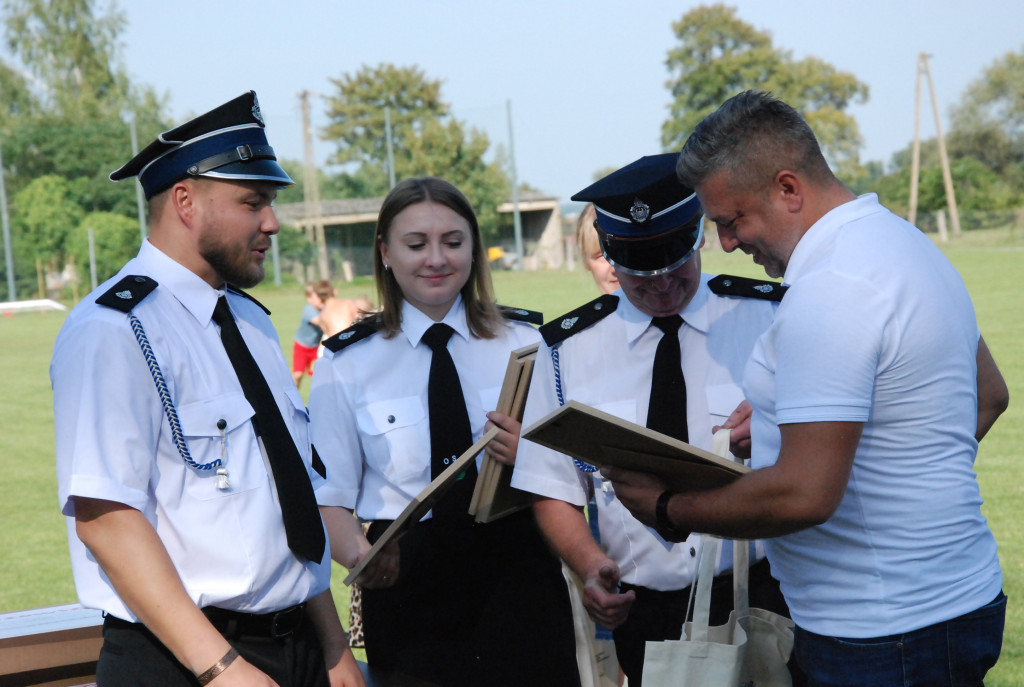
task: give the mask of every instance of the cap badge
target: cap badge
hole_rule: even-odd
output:
[[[263,126],[265,126],[264,120],[262,116],[259,104],[254,93],[253,100],[253,105],[251,111],[254,118]]]
[[[115,293],[117,297],[123,300],[131,300],[133,297],[132,291],[124,290],[123,291],[119,291]]]
[[[562,329],[567,330],[571,329],[579,319],[578,317],[574,317],[570,318],[564,318],[560,325]]]
[[[753,287],[756,290],[762,293],[768,293],[773,290],[773,286],[766,284],[761,284]]]
[[[650,214],[650,207],[640,199],[635,199],[630,209],[630,216],[633,221],[637,223],[642,223],[646,221]]]

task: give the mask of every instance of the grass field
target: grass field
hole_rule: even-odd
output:
[[[0,509],[0,612],[76,601],[67,550],[65,521],[58,511],[54,470],[53,422],[47,369],[53,342],[65,315],[53,311],[0,317]],[[1020,454],[1024,444],[1024,309],[1019,300],[1024,269],[1024,237],[1001,230],[970,233],[942,247],[962,274],[975,303],[981,329],[1010,386],[1011,405],[981,446],[976,467],[985,503],[984,510],[999,543],[1007,593],[1010,601],[1002,658],[986,684],[997,687],[1024,686],[1024,556],[1024,533],[1019,525],[1024,519],[1024,464]],[[530,273],[496,272],[495,283],[499,302],[542,311],[550,319],[595,296],[589,276],[581,272],[548,272]],[[253,293],[270,308],[289,361],[292,337],[304,302],[301,288],[262,286]],[[704,271],[759,276],[759,269],[744,256],[730,256],[708,251],[704,258]],[[342,295],[373,294],[371,283],[364,279],[340,289]],[[336,581],[335,595],[340,607],[347,607],[347,590]]]

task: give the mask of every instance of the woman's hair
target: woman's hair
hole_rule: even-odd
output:
[[[378,244],[386,244],[390,230],[396,216],[407,208],[418,203],[431,202],[445,206],[467,221],[470,227],[473,259],[469,276],[461,291],[468,325],[472,334],[479,338],[494,338],[504,322],[495,304],[488,260],[482,242],[477,219],[470,203],[458,188],[443,179],[432,177],[408,178],[398,183],[385,198],[378,217],[376,233]],[[386,269],[378,246],[374,253],[374,273],[381,310],[379,315],[380,331],[387,339],[395,336],[401,329],[401,317],[403,294],[392,272]]]
[[[599,241],[596,231],[595,225],[596,217],[596,210],[593,203],[588,203],[580,213],[576,226],[576,242],[585,265],[587,257],[587,244],[591,237],[595,243]]]

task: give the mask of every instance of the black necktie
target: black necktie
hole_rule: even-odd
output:
[[[431,479],[435,478],[472,445],[472,433],[464,396],[456,368],[447,348],[447,344],[454,330],[446,324],[433,324],[424,334],[421,340],[433,351],[428,379],[428,409],[431,451]],[[470,466],[451,493],[447,494],[434,508],[434,517],[444,517],[467,513],[476,471],[475,464]]]
[[[220,326],[221,339],[247,399],[255,411],[253,422],[257,435],[262,438],[277,488],[288,544],[293,552],[311,561],[318,562],[322,559],[325,543],[323,528],[309,476],[268,384],[246,345],[231,313],[225,297],[221,295],[213,312],[213,321]]]
[[[654,317],[651,323],[663,332],[657,348],[653,367],[652,382],[647,421],[647,427],[682,441],[688,441],[686,406],[686,388],[681,366],[681,356],[677,330],[684,324],[680,315],[664,317]]]

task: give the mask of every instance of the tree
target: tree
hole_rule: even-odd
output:
[[[73,199],[70,185],[63,177],[48,175],[33,180],[13,197],[11,212],[15,255],[23,259],[39,259],[54,269],[63,265],[69,234],[79,223],[84,213]]]
[[[839,174],[856,166],[861,139],[855,119],[844,110],[853,103],[866,101],[869,87],[852,76],[817,58],[794,59],[791,52],[775,47],[769,34],[759,31],[736,16],[736,8],[716,4],[698,7],[686,13],[672,28],[681,44],[669,51],[666,64],[673,76],[667,84],[673,97],[669,118],[662,125],[662,144],[667,149],[679,149],[699,122],[729,98],[743,90],[754,89],[769,91],[801,112],[815,132],[824,152]]]
[[[339,89],[338,95],[328,99],[328,117],[331,123],[325,129],[324,138],[335,143],[337,150],[331,161],[355,168],[337,176],[328,186],[331,194],[341,194],[347,197],[374,197],[386,195],[389,188],[385,107],[389,108],[392,131],[392,147],[396,179],[427,175],[441,176],[461,189],[473,205],[486,238],[492,237],[497,230],[497,206],[508,199],[511,186],[500,160],[485,162],[490,143],[485,133],[466,126],[449,114],[450,108],[441,98],[440,81],[429,79],[416,67],[398,68],[388,63],[375,68],[363,67],[358,73],[333,80]]]
[[[92,231],[97,277],[97,282],[101,283],[115,274],[130,259],[139,251],[140,233],[137,221],[123,215],[105,212],[95,212],[85,216],[80,223],[68,236],[67,251],[69,259],[75,263],[80,279],[88,275],[90,267],[89,242],[89,232]]]
[[[9,192],[14,195],[35,179],[53,174],[71,180],[70,192],[78,205],[91,211],[108,211],[134,216],[136,212],[133,182],[113,185],[106,175],[131,158],[131,138],[126,116],[136,116],[139,140],[144,141],[165,129],[162,114],[164,103],[149,87],[133,89],[119,61],[117,37],[125,24],[124,16],[114,8],[106,15],[96,15],[93,0],[6,0],[3,4],[4,38],[13,55],[20,59],[21,65],[0,64],[0,93],[5,97],[0,112],[0,126]],[[13,97],[11,106],[6,98],[9,92]]]
[[[449,106],[440,99],[441,81],[428,80],[423,72],[415,67],[398,68],[390,64],[383,64],[373,68],[364,65],[355,75],[345,75],[332,81],[338,88],[338,95],[328,98],[327,115],[330,121],[324,132],[324,139],[335,143],[337,149],[330,162],[342,165],[353,163],[375,166],[384,170],[386,180],[387,142],[385,108],[389,108],[396,170],[396,177],[406,176],[409,142],[418,136],[426,124],[448,115]]]
[[[90,108],[121,107],[128,91],[126,75],[116,66],[117,37],[127,23],[124,14],[113,8],[107,15],[96,15],[93,0],[4,0],[6,44],[11,51],[45,87],[45,99],[64,109],[72,103],[81,111],[84,103]]]

